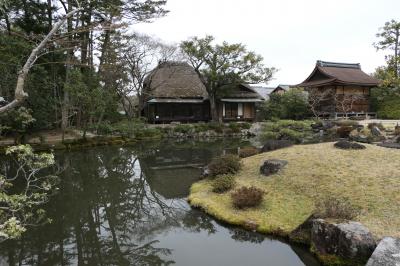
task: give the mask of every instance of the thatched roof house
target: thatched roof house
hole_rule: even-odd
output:
[[[370,97],[370,89],[378,86],[380,81],[362,71],[360,64],[340,63],[321,61],[319,60],[311,74],[301,83],[295,86],[304,88],[310,93],[309,96],[317,106],[314,106],[321,116],[356,116],[360,115],[373,116],[374,114],[370,112],[369,95]]]
[[[208,95],[205,87],[197,74],[189,64],[182,62],[165,62],[158,65],[146,78],[144,84],[144,104],[143,115],[151,122],[158,123],[176,121],[186,122],[205,121],[210,120],[210,107]],[[217,106],[219,113],[223,121],[246,120],[253,120],[255,117],[255,112],[254,103],[262,100],[262,97],[248,85],[240,84],[241,85],[228,86],[218,94],[218,99]]]
[[[163,62],[156,67],[146,78],[144,84],[146,100],[152,100],[156,102],[162,99],[166,100],[170,98],[171,102],[175,100],[179,102],[185,102],[185,99],[194,99],[203,100],[208,99],[208,96],[205,87],[192,67],[186,63],[182,62]]]

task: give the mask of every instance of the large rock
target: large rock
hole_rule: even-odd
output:
[[[396,239],[391,237],[384,237],[379,243],[377,247],[368,261],[366,265],[367,266],[396,266],[400,265],[400,239]]]
[[[373,139],[373,137],[369,129],[365,129],[359,130],[360,129],[355,129],[351,131],[349,135],[349,139],[355,141],[364,143],[368,143],[372,141]]]
[[[260,173],[266,176],[268,176],[276,173],[286,166],[288,162],[284,160],[270,159],[270,160],[263,161],[265,162],[261,165],[260,169]]]
[[[311,231],[311,242],[315,249],[318,255],[334,255],[347,260],[352,260],[365,263],[376,247],[376,243],[368,229],[360,223],[351,221],[341,222],[336,223],[322,219],[315,219],[313,223]]]
[[[261,152],[266,152],[275,150],[292,146],[293,144],[294,143],[288,140],[268,140],[264,145],[261,150]]]
[[[351,142],[346,140],[339,140],[341,141],[337,141],[334,145],[334,147],[341,149],[364,149],[367,148],[363,145],[355,142]]]
[[[378,137],[383,135],[381,131],[377,126],[373,126],[371,129],[371,131],[372,135],[377,136],[378,136]]]

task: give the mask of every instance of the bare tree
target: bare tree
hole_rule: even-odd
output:
[[[125,36],[126,42],[121,52],[123,61],[124,63],[128,78],[128,84],[119,89],[118,93],[121,98],[124,109],[127,114],[133,115],[134,111],[134,107],[133,96],[136,96],[137,104],[137,116],[139,117],[143,106],[144,90],[144,83],[149,74],[158,64],[172,60],[176,61],[179,60],[179,51],[177,47],[173,45],[168,45],[149,36],[135,33]]]
[[[19,71],[15,91],[14,93],[15,95],[13,100],[4,106],[0,107],[0,114],[7,112],[23,103],[28,96],[28,95],[24,90],[24,86],[27,75],[37,59],[40,57],[40,53],[64,23],[67,19],[71,17],[78,12],[83,9],[79,7],[69,12],[62,18],[56,23],[55,23],[50,31],[44,38],[32,51],[30,55],[21,70]]]
[[[336,104],[336,109],[341,112],[345,114],[346,118],[348,115],[348,113],[352,112],[355,104],[359,103],[360,101],[365,100],[365,96],[358,94],[335,94],[334,99],[334,100]]]
[[[323,105],[328,102],[333,100],[334,91],[330,89],[325,90],[321,90],[317,88],[309,88],[308,90],[307,88],[308,96],[308,102],[311,110],[315,118],[318,118],[321,114],[322,111],[323,113]]]

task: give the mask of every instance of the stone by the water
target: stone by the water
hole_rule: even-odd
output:
[[[270,159],[270,160],[263,161],[265,162],[260,166],[260,173],[266,176],[268,176],[276,173],[279,171],[288,164],[288,162],[284,160]]]
[[[367,263],[366,266],[399,266],[400,264],[400,239],[398,239],[390,237],[386,237],[381,240],[370,258]]]

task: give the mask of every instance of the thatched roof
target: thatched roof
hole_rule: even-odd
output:
[[[362,71],[359,63],[355,64],[343,63],[338,63],[322,61],[319,60],[310,76],[304,81],[296,86],[301,87],[315,87],[327,85],[353,85],[366,86],[373,87],[379,85],[379,80],[378,80]]]
[[[203,84],[194,70],[189,64],[181,62],[165,62],[158,65],[146,78],[144,85],[144,89],[146,101],[152,99],[159,98],[182,99],[188,98],[203,99],[203,100],[208,98],[207,92]]]

